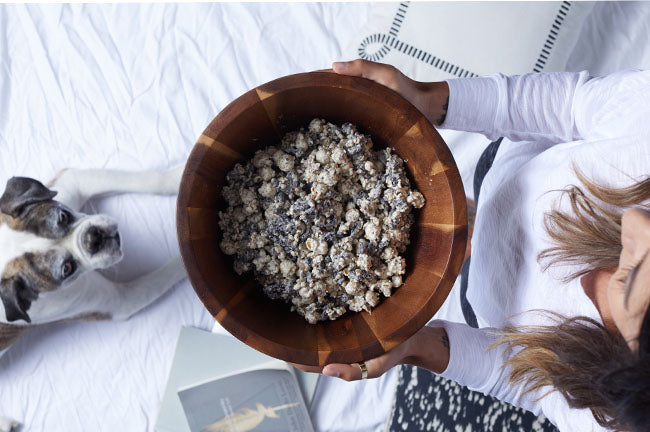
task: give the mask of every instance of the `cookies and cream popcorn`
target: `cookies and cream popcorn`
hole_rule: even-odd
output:
[[[339,127],[320,119],[313,119],[307,128],[285,134],[278,146],[271,146],[259,151],[245,164],[238,164],[226,175],[227,185],[221,190],[228,205],[227,211],[219,213],[219,224],[223,234],[220,245],[223,252],[234,257],[233,268],[239,274],[252,270],[267,296],[287,302],[310,323],[337,318],[347,311],[369,311],[401,284],[406,264],[402,256],[409,242],[408,233],[415,219],[411,209],[424,207],[424,196],[410,186],[403,161],[389,149],[373,151],[371,138],[358,132],[354,125],[347,123]]]

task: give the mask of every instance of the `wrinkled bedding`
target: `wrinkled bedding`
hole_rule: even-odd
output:
[[[280,76],[329,67],[367,15],[368,4],[282,4],[236,4],[0,5],[0,185],[13,175],[30,176],[46,182],[64,167],[138,170],[167,168],[184,162],[196,140],[213,117],[232,100],[249,89]],[[35,329],[21,339],[0,360],[0,413],[24,422],[23,432],[62,431],[153,431],[180,327],[185,325],[210,330],[214,322],[186,281],[175,287],[173,291],[127,322],[71,323]],[[105,212],[119,220],[126,257],[106,274],[116,280],[128,280],[157,268],[178,254],[175,225],[175,197],[125,195],[93,200],[86,207],[87,212]]]
[[[327,67],[338,57],[366,18],[370,5],[365,3],[245,4],[0,5],[0,185],[13,175],[31,176],[45,182],[65,167],[139,170],[165,168],[183,163],[200,132],[219,111],[244,91],[280,76]],[[127,322],[71,323],[37,328],[17,342],[0,361],[0,413],[24,422],[23,432],[58,431],[153,431],[180,327],[186,325],[209,330],[215,323],[185,280],[167,295]],[[86,207],[87,212],[107,212],[120,223],[125,253],[125,260],[105,273],[115,280],[128,280],[157,268],[178,254],[174,215],[175,198],[169,197],[125,195],[93,200]],[[627,67],[650,67],[649,7],[641,3],[597,4],[567,65],[568,70],[588,69],[600,74]],[[317,430],[344,431],[383,431],[394,390],[395,374],[389,373],[381,379],[352,384],[325,378],[319,382],[311,412]],[[456,288],[437,317],[461,321]],[[482,149],[456,161],[468,169]]]

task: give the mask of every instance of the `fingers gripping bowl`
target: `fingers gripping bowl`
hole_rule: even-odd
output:
[[[449,150],[437,132],[419,111],[397,93],[366,79],[339,75],[329,72],[313,72],[284,77],[263,85],[246,93],[231,103],[210,123],[193,148],[185,168],[177,203],[177,228],[181,254],[191,283],[208,310],[227,330],[250,346],[274,357],[296,363],[315,366],[330,363],[351,363],[379,356],[404,341],[425,324],[442,305],[461,267],[467,239],[466,201],[459,173]],[[336,320],[309,324],[286,304],[266,297],[251,274],[238,275],[233,269],[232,260],[218,247],[221,236],[218,213],[227,207],[222,191],[228,173],[236,163],[246,161],[258,150],[278,143],[284,134],[305,127],[313,118],[323,118],[335,124],[351,123],[372,137],[375,149],[390,146],[405,161],[412,183],[424,196],[426,203],[418,212],[405,255],[407,268],[403,284],[372,311],[344,315]]]

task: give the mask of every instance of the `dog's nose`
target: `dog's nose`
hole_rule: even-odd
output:
[[[100,250],[101,250],[105,240],[105,234],[103,230],[97,227],[93,226],[86,231],[84,239],[85,246],[90,253],[94,254]]]

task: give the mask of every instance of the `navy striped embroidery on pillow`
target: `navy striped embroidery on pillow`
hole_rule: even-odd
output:
[[[533,72],[541,72],[544,68],[549,58],[552,49],[558,36],[561,27],[569,11],[571,4],[569,1],[563,1],[552,25],[534,68],[533,67]]]
[[[391,49],[395,49],[400,52],[430,65],[447,73],[460,77],[475,77],[477,74],[435,56],[428,52],[424,51],[388,35],[378,33],[366,37],[361,43],[358,50],[359,57],[367,60],[378,61],[384,57]]]
[[[472,77],[477,76],[477,74],[439,58],[429,53],[397,39],[398,34],[402,23],[406,16],[410,2],[401,2],[392,22],[388,34],[379,33],[370,35],[362,40],[358,49],[358,53],[360,58],[373,61],[379,61],[393,49],[430,65],[445,72],[449,73],[458,77]]]
[[[399,6],[395,16],[393,20],[389,34],[392,36],[397,37],[400,27],[406,15],[407,10],[410,2],[402,2]]]
[[[474,77],[478,75],[460,66],[453,64],[397,39],[400,28],[406,16],[410,2],[401,2],[391,24],[388,34],[380,33],[370,35],[363,39],[359,45],[358,52],[360,58],[373,61],[379,61],[393,49],[419,60],[447,73],[460,77]],[[541,72],[547,62],[562,25],[570,9],[571,2],[563,1],[546,39],[534,68],[533,72]]]

